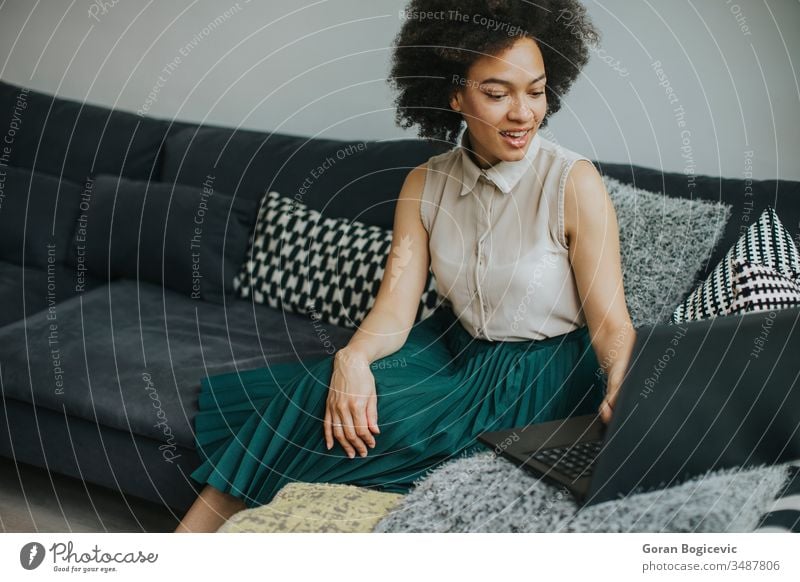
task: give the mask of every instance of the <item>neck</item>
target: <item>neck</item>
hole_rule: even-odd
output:
[[[482,156],[470,138],[468,131],[466,132],[465,145],[467,149],[467,152],[470,157],[477,166],[482,169],[488,169],[500,161],[498,159],[494,162],[489,162],[486,157]]]
[[[479,168],[484,169],[488,169],[494,165],[489,163],[484,159],[478,159],[473,151],[468,150],[468,154],[473,161]]]

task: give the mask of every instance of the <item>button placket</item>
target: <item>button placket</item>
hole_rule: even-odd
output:
[[[487,339],[490,339],[486,333],[487,323],[486,313],[489,308],[482,290],[481,283],[488,267],[484,249],[484,242],[491,230],[491,221],[494,198],[494,193],[484,174],[483,175],[483,182],[481,190],[484,192],[489,191],[489,205],[487,222],[485,231],[481,235],[478,240],[476,250],[477,256],[475,270],[475,275],[478,303],[478,309],[481,322],[481,326],[476,330]]]

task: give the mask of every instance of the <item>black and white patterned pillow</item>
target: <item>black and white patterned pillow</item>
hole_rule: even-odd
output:
[[[245,262],[233,281],[234,291],[240,296],[274,308],[308,315],[318,320],[348,328],[357,328],[372,307],[384,275],[384,265],[391,249],[392,231],[350,220],[327,217],[301,203],[275,192],[268,192],[263,197]],[[440,301],[432,272],[429,273],[416,318],[417,322],[431,315]]]
[[[733,314],[791,308],[800,306],[800,272],[792,277],[785,276],[776,270],[738,257],[733,262],[733,299],[728,313]]]
[[[780,221],[774,209],[770,205],[761,215],[756,223],[750,226],[715,268],[708,278],[693,291],[673,312],[672,321],[678,323],[709,318],[728,314],[733,300],[733,262],[737,257],[772,268],[787,277],[791,277],[800,272],[800,254],[790,234]]]

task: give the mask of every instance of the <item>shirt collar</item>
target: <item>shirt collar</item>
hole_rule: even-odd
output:
[[[468,154],[470,148],[469,143],[468,130],[464,130],[458,146],[461,150],[462,170],[462,183],[460,196],[464,196],[473,190],[479,177],[483,175],[494,184],[505,194],[511,191],[530,167],[541,145],[541,138],[538,131],[534,136],[523,159],[516,161],[500,161],[484,171],[477,165]]]

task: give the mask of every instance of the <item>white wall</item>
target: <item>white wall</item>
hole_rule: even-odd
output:
[[[296,134],[365,139],[414,136],[394,126],[392,99],[387,83],[390,44],[401,24],[402,0],[239,0],[235,2],[204,0],[104,0],[57,1],[7,0],[0,5],[0,78],[39,90],[134,112],[148,107],[148,115]],[[597,52],[548,128],[552,139],[596,159],[645,165],[690,173],[742,177],[747,169],[746,152],[752,151],[752,178],[800,179],[799,86],[794,62],[800,54],[800,3],[796,0],[635,0],[586,0],[586,6],[603,34],[603,54]],[[677,101],[671,104],[653,63],[658,60]],[[685,127],[679,127],[674,108],[683,106]],[[153,88],[159,89],[155,99],[147,100]]]

